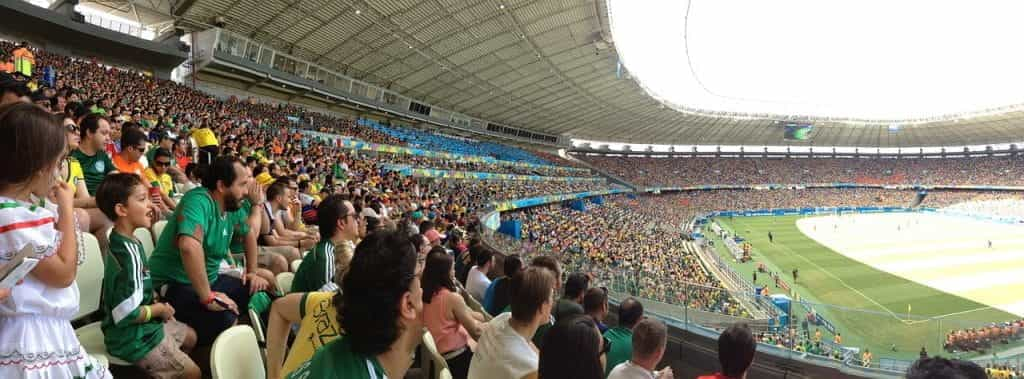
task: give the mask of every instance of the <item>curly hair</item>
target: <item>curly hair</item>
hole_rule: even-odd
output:
[[[384,230],[369,235],[357,246],[347,273],[342,281],[341,301],[335,301],[340,325],[346,332],[345,338],[351,341],[352,350],[357,353],[367,355],[377,355],[389,350],[391,345],[399,336],[402,331],[398,321],[400,314],[400,301],[414,280],[417,261],[417,254],[409,237],[392,230]]]

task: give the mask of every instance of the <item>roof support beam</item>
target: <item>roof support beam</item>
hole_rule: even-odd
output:
[[[179,4],[175,4],[175,6],[172,6],[172,14],[176,17],[181,17],[187,13],[196,2],[196,0],[182,0]]]

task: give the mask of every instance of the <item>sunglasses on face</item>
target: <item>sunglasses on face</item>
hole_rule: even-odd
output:
[[[154,166],[169,167],[171,163],[168,161],[156,161]]]
[[[77,125],[73,124],[69,124],[65,126],[66,130],[71,133],[77,133],[78,131],[79,130]]]

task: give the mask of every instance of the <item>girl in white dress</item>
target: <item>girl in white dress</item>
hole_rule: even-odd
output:
[[[70,187],[54,175],[66,143],[59,119],[32,104],[18,103],[0,107],[0,220],[0,266],[5,265],[26,245],[31,245],[40,262],[11,292],[10,296],[0,301],[0,378],[111,378],[107,369],[87,355],[75,335],[70,320],[77,312],[79,304],[79,292],[74,280],[80,263]],[[49,197],[55,199],[57,204],[40,201]]]

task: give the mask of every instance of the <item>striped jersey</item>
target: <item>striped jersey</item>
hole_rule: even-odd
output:
[[[111,232],[109,252],[106,256],[101,301],[104,312],[104,317],[101,325],[107,350],[111,355],[129,362],[135,362],[141,359],[160,343],[164,336],[162,319],[154,317],[147,323],[137,323],[142,305],[153,305],[154,291],[142,245],[132,237],[125,237],[115,230]]]

